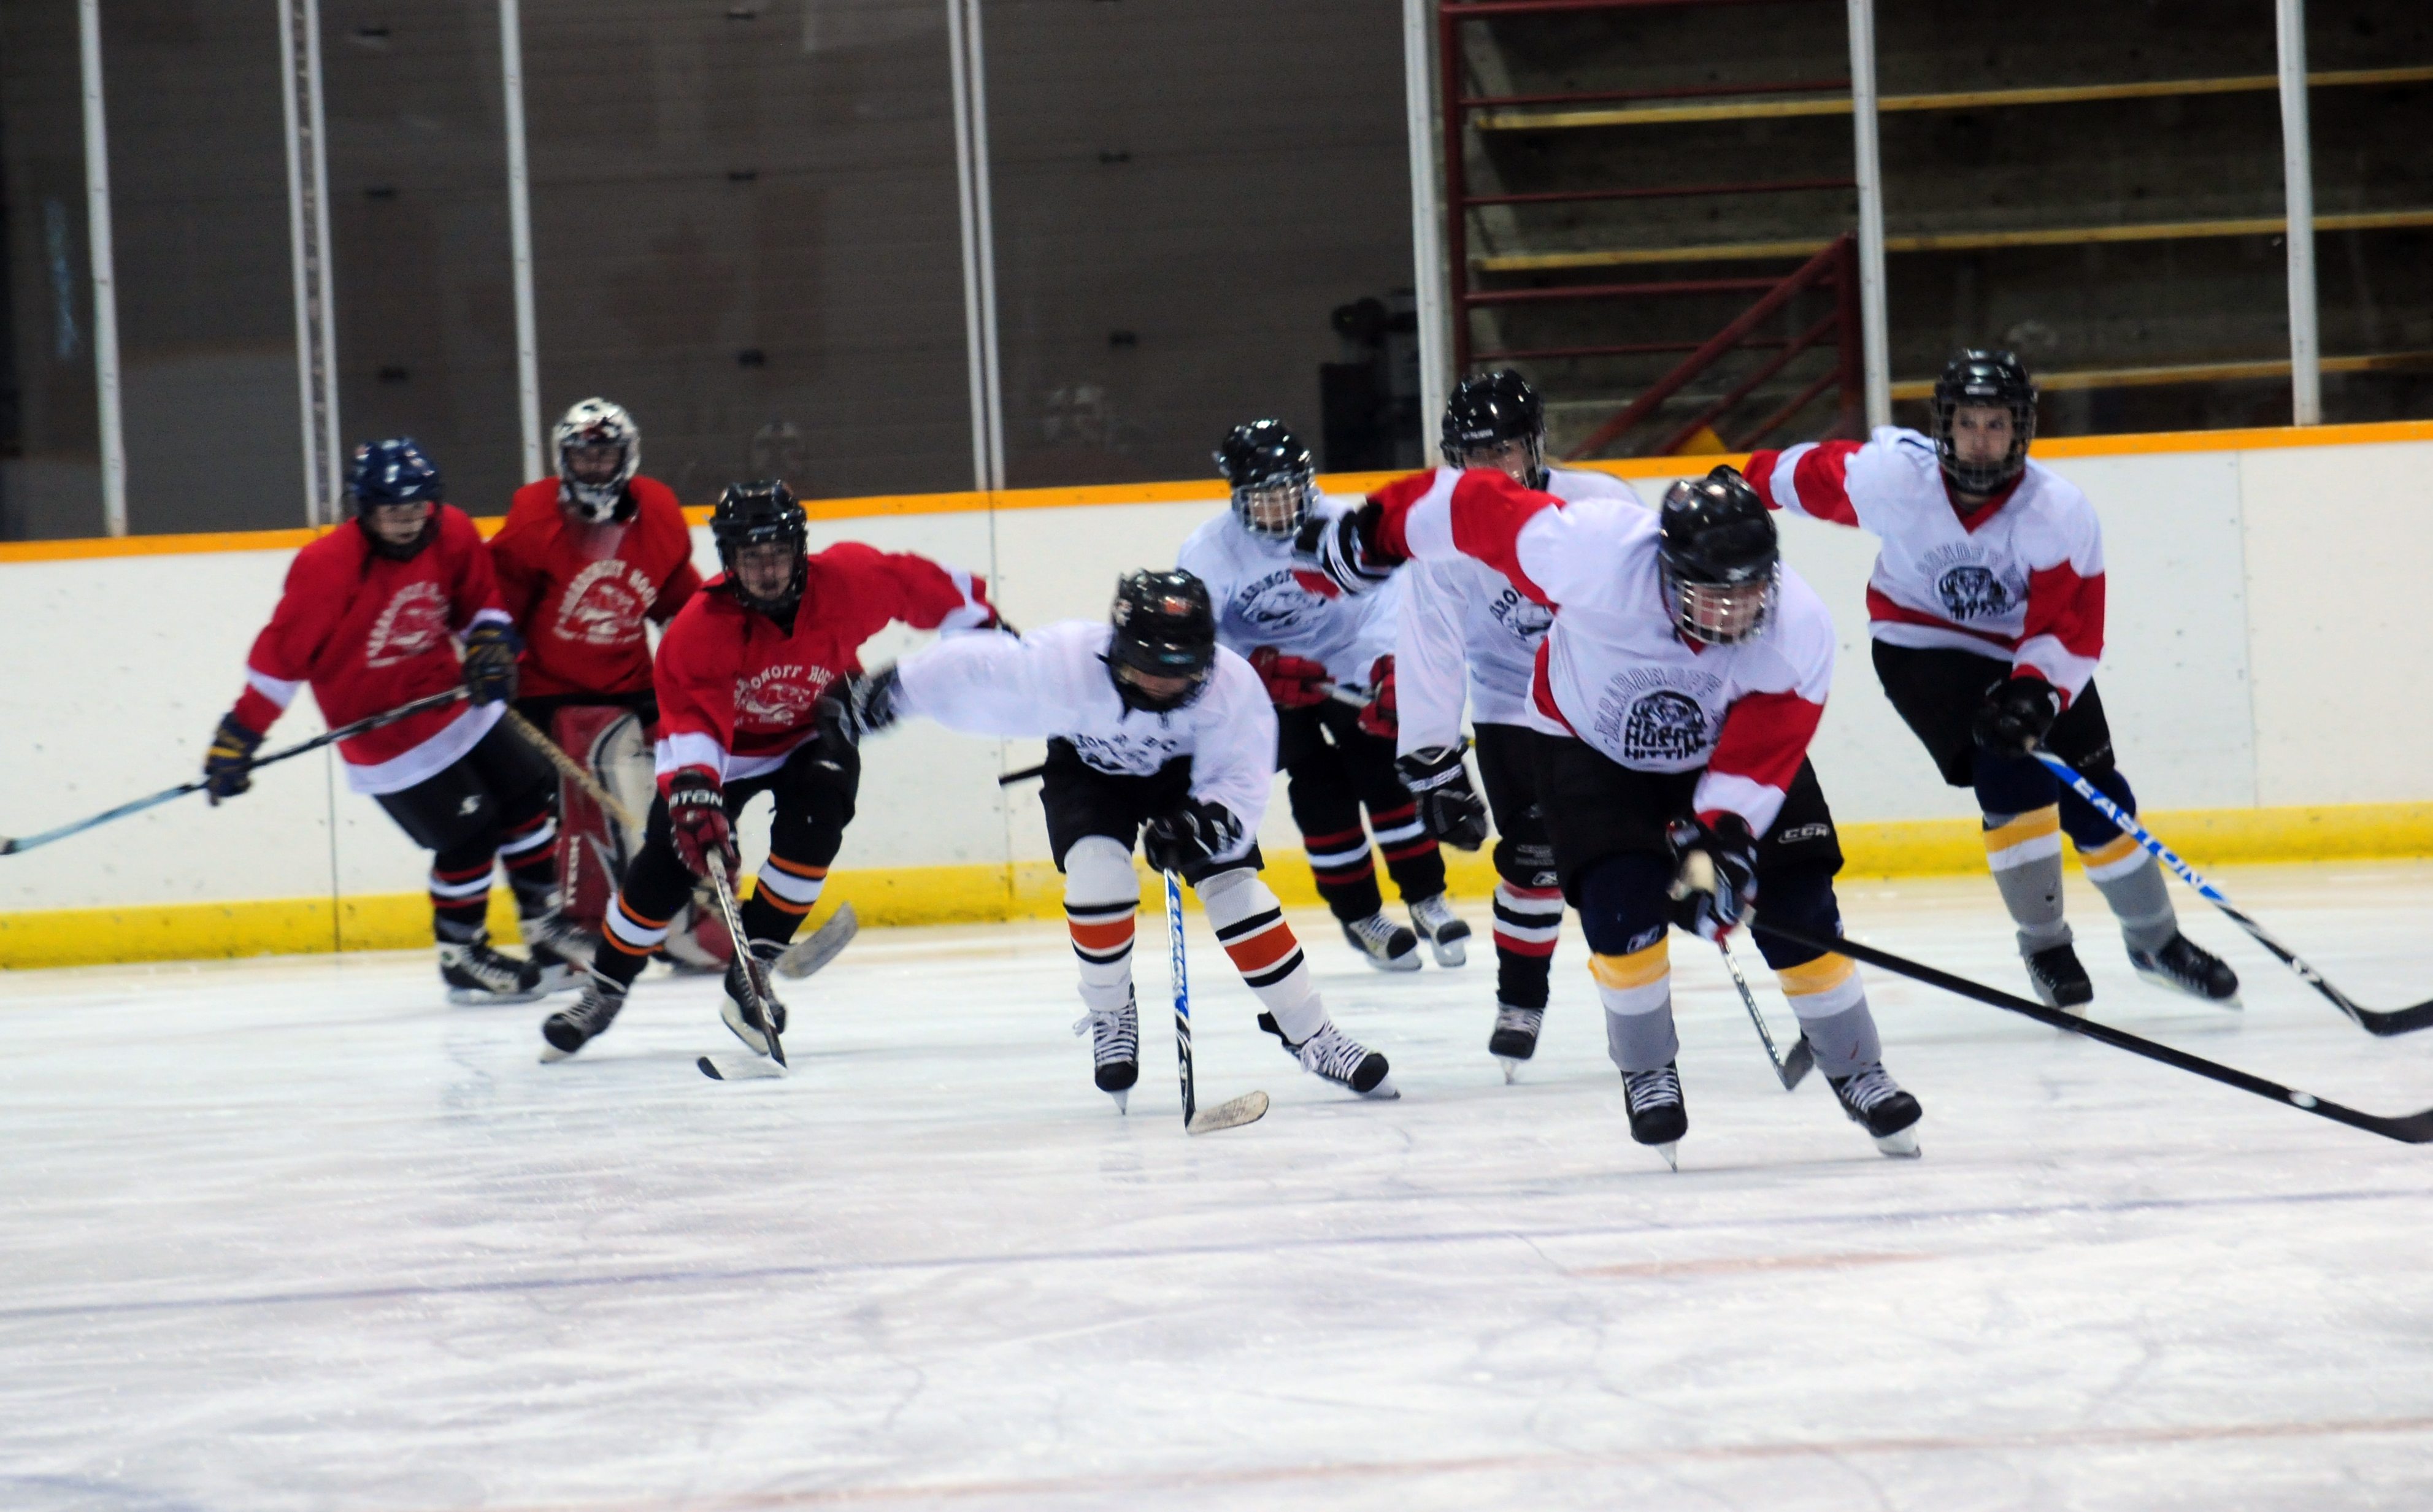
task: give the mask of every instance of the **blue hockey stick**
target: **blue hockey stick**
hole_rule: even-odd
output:
[[[2030,753],[2077,794],[2112,822],[2340,1011],[2371,1034],[2386,1038],[2433,1026],[2433,999],[2398,1011],[2374,1011],[2356,1004],[2230,900],[2078,772],[2050,753],[2038,749]]]
[[[1269,1100],[1265,1092],[1251,1092],[1201,1113],[1197,1110],[1195,1076],[1191,1045],[1189,996],[1181,893],[1178,875],[1170,871],[1164,874],[1169,941],[1169,962],[1177,1046],[1177,1066],[1186,1132],[1195,1134],[1237,1127],[1257,1121],[1268,1111]]]

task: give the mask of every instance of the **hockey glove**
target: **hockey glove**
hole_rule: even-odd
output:
[[[1384,518],[1382,506],[1371,501],[1335,518],[1313,512],[1303,522],[1296,535],[1293,551],[1296,580],[1314,591],[1324,592],[1326,586],[1358,597],[1380,588],[1404,559],[1384,550],[1377,534]]]
[[[1144,828],[1143,852],[1151,868],[1189,875],[1195,869],[1233,851],[1242,841],[1241,822],[1222,805],[1195,799],[1167,813],[1152,818]]]
[[[712,857],[731,870],[737,861],[730,821],[723,807],[721,787],[706,772],[689,768],[676,773],[668,790],[667,801],[672,840],[681,862],[694,875],[706,876]]]
[[[1758,892],[1756,873],[1757,841],[1744,820],[1736,814],[1725,813],[1709,822],[1677,822],[1668,833],[1679,858],[1676,880],[1668,891],[1675,907],[1674,923],[1706,939],[1718,940],[1745,920],[1755,907]]]
[[[1325,702],[1328,695],[1317,685],[1327,681],[1327,670],[1321,663],[1302,657],[1284,654],[1271,645],[1256,648],[1248,660],[1264,682],[1272,704],[1279,708],[1292,709],[1315,706]]]
[[[1420,818],[1429,833],[1441,842],[1465,851],[1478,850],[1489,835],[1488,809],[1472,787],[1459,746],[1430,747],[1398,757],[1396,770],[1417,802]]]
[[[1389,654],[1378,658],[1371,668],[1370,699],[1357,715],[1357,726],[1368,735],[1391,740],[1399,736],[1399,728],[1394,657]]]
[[[2058,716],[2060,700],[2057,691],[2047,681],[2031,673],[2008,679],[1990,689],[1975,717],[1973,731],[1976,743],[1985,750],[2006,756],[2024,756],[2043,741]]]
[[[899,717],[894,702],[902,687],[896,666],[891,662],[874,672],[853,676],[835,686],[818,701],[815,711],[823,738],[846,747],[858,747],[863,737],[889,729]]]
[[[522,649],[520,638],[511,627],[490,620],[476,623],[463,637],[465,650],[462,672],[471,704],[482,705],[510,701],[516,696],[518,682],[518,659]]]
[[[212,805],[249,790],[251,759],[265,737],[243,724],[233,712],[224,717],[208,750],[203,769],[205,790]]]

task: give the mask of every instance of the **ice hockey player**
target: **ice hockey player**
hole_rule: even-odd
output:
[[[1536,788],[1526,711],[1536,655],[1554,616],[1493,569],[1472,557],[1415,563],[1404,573],[1397,662],[1400,724],[1398,766],[1434,836],[1460,849],[1478,848],[1491,809],[1496,836],[1493,942],[1498,963],[1496,1015],[1488,1048],[1511,1071],[1534,1054],[1549,995],[1549,977],[1565,907]],[[1627,484],[1604,473],[1547,467],[1542,403],[1520,373],[1505,370],[1466,377],[1455,385],[1442,419],[1441,449],[1445,467],[1495,468],[1524,486],[1568,501],[1605,497],[1641,504]],[[1466,682],[1484,807],[1463,763],[1460,736]]]
[[[520,1003],[572,985],[573,974],[548,954],[565,933],[557,913],[556,831],[549,810],[554,774],[541,756],[500,720],[517,689],[518,636],[500,602],[491,560],[471,519],[444,501],[442,475],[411,437],[358,446],[349,477],[356,519],[302,548],[290,568],[280,603],[247,655],[247,689],[220,724],[204,764],[207,790],[213,804],[248,790],[250,758],[298,688],[309,683],[321,717],[332,725],[351,722],[463,684],[468,699],[414,715],[340,742],[349,789],[372,796],[418,845],[434,853],[429,882],[440,974],[453,1003]],[[505,871],[534,959],[519,959],[490,947],[485,923],[494,865]]]
[[[1449,908],[1443,858],[1395,771],[1392,717],[1396,595],[1351,598],[1318,577],[1297,578],[1291,549],[1295,533],[1310,516],[1332,518],[1344,509],[1319,495],[1311,454],[1284,424],[1271,418],[1235,427],[1215,454],[1233,492],[1231,512],[1204,522],[1184,544],[1177,565],[1203,581],[1215,605],[1219,643],[1248,659],[1267,686],[1280,729],[1277,763],[1286,772],[1288,802],[1320,894],[1364,960],[1384,971],[1419,970],[1419,939],[1425,938],[1440,966],[1463,964],[1471,927]],[[1391,877],[1409,909],[1409,930],[1385,916],[1363,807]],[[1369,706],[1357,709],[1328,696],[1326,683],[1369,692]]]
[[[974,734],[1049,739],[1042,796],[1087,1010],[1074,1031],[1091,1033],[1097,1085],[1123,1105],[1137,1079],[1139,1029],[1130,964],[1141,886],[1131,858],[1137,838],[1152,869],[1177,873],[1199,896],[1214,932],[1265,1009],[1258,1020],[1307,1071],[1370,1097],[1395,1097],[1387,1058],[1353,1042],[1332,1023],[1278,901],[1259,875],[1263,863],[1255,838],[1274,780],[1275,722],[1260,678],[1240,655],[1219,647],[1207,589],[1194,575],[1182,570],[1132,572],[1120,581],[1109,621],[1064,621],[1015,636],[963,637],[943,641],[853,684],[833,711],[837,724],[854,740],[913,714]]]
[[[640,472],[638,428],[622,407],[595,397],[573,405],[554,429],[557,474],[519,487],[490,548],[504,605],[525,643],[518,711],[596,773],[638,810],[647,807],[650,741],[657,720],[647,624],[666,624],[700,586],[689,527],[672,489]],[[597,929],[621,860],[629,858],[640,838],[619,835],[607,815],[579,794],[558,801],[565,915]],[[618,771],[601,771],[595,756],[623,751],[640,771],[621,785]]]
[[[1990,866],[2012,918],[2032,987],[2047,1005],[2082,1011],[2094,994],[2064,918],[2060,836],[2066,832],[2120,925],[2132,966],[2148,979],[2222,1006],[2237,1006],[2237,979],[2229,966],[2182,935],[2157,862],[2027,753],[2040,745],[2067,762],[2128,813],[2135,809],[2093,679],[2102,651],[2106,589],[2100,521],[2080,489],[2031,459],[2037,390],[2012,352],[1967,349],[1948,364],[1932,393],[1933,437],[1886,426],[1866,442],[1829,441],[1754,453],[1748,480],[1770,506],[1874,534],[1881,543],[1867,592],[1874,665],[1886,693],[1950,785],[1975,789]]]
[[[1635,1139],[1672,1158],[1687,1123],[1670,1002],[1667,936],[1674,924],[1716,940],[1752,913],[1826,936],[1840,932],[1832,878],[1842,862],[1832,820],[1807,755],[1829,685],[1836,644],[1831,621],[1811,588],[1781,563],[1772,517],[1737,472],[1724,467],[1669,490],[1658,516],[1619,499],[1557,500],[1491,470],[1438,471],[1394,483],[1340,520],[1313,522],[1301,538],[1306,559],[1350,591],[1379,584],[1402,562],[1474,555],[1556,616],[1538,654],[1529,712],[1537,789],[1565,897],[1580,913]],[[1845,1112],[1891,1154],[1914,1154],[1920,1105],[1887,1075],[1861,977],[1847,958],[1794,947],[1759,929],[1756,936]]]
[[[732,484],[715,506],[710,526],[723,569],[680,611],[660,640],[653,671],[661,721],[655,756],[659,796],[651,807],[644,844],[621,880],[581,1001],[545,1020],[545,1061],[570,1056],[612,1023],[630,986],[710,865],[736,866],[733,820],[761,791],[774,794],[770,853],[740,912],[745,939],[727,969],[723,1019],[755,1053],[767,1054],[767,1040],[741,957],[744,948],[765,964],[779,956],[815,903],[854,811],[859,774],[859,752],[821,735],[814,705],[831,685],[860,671],[857,648],[893,621],[950,632],[994,628],[998,622],[980,578],[909,553],[888,553],[850,541],[808,553],[807,516],[784,482]],[[785,1030],[784,1005],[772,999],[778,1031]]]

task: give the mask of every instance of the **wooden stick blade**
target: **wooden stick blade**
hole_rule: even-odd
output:
[[[1251,1092],[1199,1113],[1186,1125],[1188,1134],[1196,1135],[1241,1127],[1258,1121],[1268,1111],[1269,1099],[1265,1092]]]

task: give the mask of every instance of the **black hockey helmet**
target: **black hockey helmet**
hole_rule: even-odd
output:
[[[1218,467],[1231,485],[1233,508],[1243,526],[1252,534],[1277,539],[1291,539],[1318,497],[1312,453],[1282,421],[1262,419],[1234,427],[1213,454]]]
[[[1966,494],[1987,495],[1999,490],[2021,475],[2033,434],[2038,392],[2020,360],[2012,351],[1971,348],[1951,358],[1934,385],[1931,401],[1932,432],[1941,468],[1952,486]],[[2012,418],[2012,444],[2000,463],[1968,465],[1958,458],[1953,425],[1958,408],[1976,405],[2007,408]]]
[[[1549,479],[1544,460],[1544,409],[1539,395],[1518,371],[1503,369],[1463,377],[1449,395],[1441,428],[1440,445],[1446,466],[1456,468],[1472,466],[1472,455],[1517,440],[1528,443],[1527,475],[1520,480],[1527,487],[1543,491]]]
[[[733,595],[747,608],[772,616],[790,615],[799,603],[804,588],[807,548],[807,516],[787,484],[775,479],[728,484],[713,509],[710,529]],[[765,599],[747,593],[736,566],[745,548],[777,543],[791,548],[795,566],[788,586],[778,596]]]
[[[1216,649],[1215,619],[1207,587],[1195,574],[1179,569],[1166,570],[1140,569],[1120,579],[1111,613],[1114,631],[1106,662],[1120,699],[1131,708],[1160,713],[1184,706],[1199,696],[1213,669]],[[1183,680],[1167,691],[1144,688],[1137,678]]]
[[[1677,628],[1684,637],[1709,644],[1732,644],[1757,637],[1770,621],[1778,596],[1779,551],[1778,533],[1766,505],[1736,469],[1720,465],[1703,479],[1679,481],[1664,495],[1659,513],[1659,564]]]
[[[355,504],[357,522],[376,554],[397,560],[412,559],[437,534],[436,506],[445,500],[441,473],[411,436],[361,443],[351,455],[348,490]],[[368,513],[388,506],[423,503],[432,506],[421,530],[408,544],[392,543],[372,527]]]

